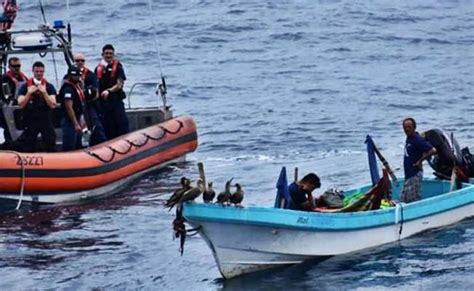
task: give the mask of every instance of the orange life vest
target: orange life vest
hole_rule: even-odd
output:
[[[83,80],[85,81],[89,72],[88,68],[84,67],[83,67],[81,75],[82,76],[82,80]]]
[[[78,95],[81,102],[85,102],[86,98],[85,99],[85,94],[81,87],[80,88],[79,83],[74,83],[68,80],[64,80],[64,84],[68,84],[72,86],[75,90]]]
[[[34,80],[35,79],[31,78],[27,80],[27,87],[31,86],[35,84],[34,81]],[[42,86],[43,84],[45,87],[47,83],[46,79],[43,78],[40,82]]]
[[[7,78],[8,78],[12,81],[13,81],[15,85],[15,89],[19,88],[18,87],[18,84],[23,81],[25,81],[29,78],[26,75],[21,72],[20,73],[20,78],[17,78],[12,71],[8,71],[6,74]]]
[[[116,77],[118,66],[120,63],[118,60],[114,59],[111,64],[112,68],[110,79],[115,79]],[[97,76],[98,80],[101,80],[104,74],[105,66],[101,63],[100,63],[97,68]]]
[[[25,108],[27,112],[39,110],[39,111],[46,112],[50,110],[43,98],[41,96],[39,92],[35,92]],[[31,86],[35,84],[33,78],[31,78],[27,80],[26,85],[27,87]],[[47,86],[47,82],[44,78],[40,81],[41,85]]]

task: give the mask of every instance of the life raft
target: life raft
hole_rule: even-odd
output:
[[[181,116],[119,137],[90,148],[69,152],[47,153],[21,153],[9,151],[0,151],[0,200],[21,200],[25,202],[48,203],[65,203],[106,196],[115,193],[127,185],[130,181],[147,172],[177,161],[183,159],[184,155],[193,151],[197,148],[197,136],[196,125],[192,118],[187,116]]]

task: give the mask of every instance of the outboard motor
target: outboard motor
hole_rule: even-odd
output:
[[[474,161],[466,160],[470,154],[467,148],[461,150],[458,143],[452,134],[449,138],[444,132],[439,129],[432,129],[424,132],[424,138],[437,149],[437,155],[428,161],[434,171],[434,175],[442,179],[450,179],[453,167],[456,166],[460,167],[464,173],[468,176],[474,175],[474,171],[469,171],[469,165]]]
[[[474,155],[471,154],[468,147],[466,147],[461,150],[464,164],[462,165],[464,166],[463,168],[466,175],[471,178],[474,178]]]

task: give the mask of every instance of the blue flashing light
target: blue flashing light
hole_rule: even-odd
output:
[[[65,28],[64,21],[61,19],[57,20],[54,20],[53,27],[54,29],[58,29]]]

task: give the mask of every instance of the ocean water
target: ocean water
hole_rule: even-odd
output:
[[[89,204],[10,214],[0,216],[0,289],[146,289],[150,290],[283,289],[369,289],[434,290],[471,289],[474,282],[474,223],[470,219],[450,227],[424,233],[397,243],[357,253],[246,276],[227,281],[222,280],[210,251],[198,235],[187,240],[184,255],[180,257],[178,242],[172,240],[171,222],[174,214],[164,209],[163,204],[182,176],[197,178],[197,161],[203,161],[208,178],[220,189],[230,176],[245,186],[245,204],[272,205],[275,195],[275,183],[282,165],[291,170],[297,166],[301,174],[314,170],[322,179],[322,188],[358,186],[370,180],[364,142],[365,136],[370,134],[398,175],[402,176],[404,134],[401,127],[402,118],[412,115],[418,122],[419,130],[438,128],[453,132],[461,145],[474,147],[474,76],[474,1],[250,1],[240,0],[218,1],[153,1],[151,10],[148,1],[43,0],[47,22],[62,18],[72,23],[74,51],[85,53],[90,68],[98,64],[102,45],[113,43],[127,74],[126,88],[139,81],[156,81],[163,73],[167,78],[169,99],[176,115],[192,115],[198,125],[199,147],[184,163],[144,177],[116,196]],[[21,1],[15,29],[33,29],[43,21],[38,1]],[[152,106],[159,102],[152,86],[141,86],[132,97],[133,106]],[[53,65],[52,56],[44,57],[48,80],[54,83],[67,71],[63,64]],[[32,62],[41,57],[23,57],[23,68],[27,73]],[[426,165],[425,175],[432,175]]]

